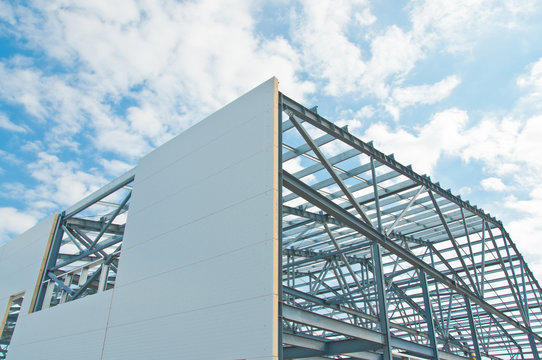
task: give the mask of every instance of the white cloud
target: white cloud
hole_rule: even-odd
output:
[[[357,130],[361,129],[363,124],[360,120],[356,119],[340,119],[342,120],[335,121],[334,124],[342,128],[346,126],[348,131],[350,132],[354,132]]]
[[[34,225],[37,221],[36,217],[27,213],[22,212],[12,207],[0,207],[0,246],[5,243],[9,241],[13,236],[22,232],[28,229]]]
[[[130,164],[119,160],[114,159],[110,160],[106,159],[101,159],[100,162],[106,172],[114,176],[119,176],[133,168],[135,166],[134,164]]]
[[[487,118],[467,129],[468,116],[466,112],[458,109],[450,109],[434,115],[430,122],[418,129],[416,135],[402,129],[392,130],[384,124],[378,123],[373,125],[366,131],[365,138],[374,140],[377,146],[389,152],[394,152],[404,160],[400,161],[411,163],[417,170],[431,174],[433,168],[442,154],[460,157],[467,162],[475,160],[484,163],[484,171],[500,176],[507,175],[515,175],[525,185],[533,185],[540,179],[537,175],[542,169],[542,144],[539,140],[542,136],[542,116],[532,117],[525,121],[515,120],[509,117],[499,118]],[[483,181],[483,186],[496,190],[497,183],[492,179]]]
[[[540,242],[542,238],[542,223],[540,220],[540,214],[542,214],[542,182],[529,193],[529,198],[525,200],[519,200],[514,197],[508,197],[503,205],[507,208],[516,211],[516,216],[512,217],[508,223],[505,223],[505,227],[510,234],[512,240],[516,242],[521,253],[525,256],[530,267],[538,280],[542,279],[542,247],[540,247]]]
[[[538,155],[542,153],[542,144],[539,139],[542,135],[542,116],[537,116],[524,120],[517,120],[507,117],[501,119],[489,118],[482,121],[477,125],[471,128],[463,134],[466,144],[460,155],[467,161],[472,159],[483,161],[487,171],[500,175],[517,174],[522,171],[523,182],[530,180],[529,173],[536,172],[542,170],[542,158]]]
[[[494,177],[490,177],[482,180],[480,183],[484,189],[484,190],[489,191],[494,191],[501,192],[507,189],[506,185],[504,184],[500,178]]]
[[[376,110],[374,106],[370,105],[365,105],[355,113],[355,118],[370,118],[375,114]]]
[[[19,5],[13,5],[18,36],[61,63],[66,73],[50,75],[36,69],[30,61],[0,63],[0,76],[3,80],[0,97],[10,102],[23,105],[28,113],[41,120],[52,119],[56,122],[50,143],[57,147],[68,146],[77,149],[77,143],[65,140],[84,131],[94,140],[97,150],[112,151],[123,157],[132,158],[143,154],[249,89],[275,75],[281,80],[280,89],[301,100],[315,89],[311,82],[299,80],[301,65],[297,53],[283,37],[264,38],[254,33],[253,13],[257,10],[251,1],[222,2],[208,1],[178,3],[171,1],[160,3],[149,1],[139,2],[127,0],[113,3],[103,2],[72,3],[61,1],[34,4],[32,9]],[[134,103],[127,112],[115,108],[124,98]]]
[[[107,181],[102,176],[93,174],[80,170],[78,165],[72,161],[63,162],[57,156],[42,152],[38,154],[38,160],[28,166],[32,177],[41,183],[33,189],[22,189],[24,192],[23,197],[30,203],[37,201],[45,201],[56,204],[61,207],[66,207],[71,205],[80,200],[97,189]]]
[[[371,12],[369,8],[363,8],[360,12],[356,13],[354,17],[355,19],[359,24],[364,26],[371,25],[376,22],[377,18]],[[364,3],[363,1],[360,3]]]
[[[57,75],[45,75],[38,69],[22,64],[26,67],[20,67],[18,63],[5,64],[0,61],[0,77],[3,81],[0,90],[0,97],[10,103],[22,105],[28,114],[32,115],[37,120],[41,122],[49,122],[49,130],[45,135],[45,141],[52,147],[57,148],[68,147],[76,150],[78,144],[73,137],[84,129],[89,120],[108,116],[109,109],[100,103],[98,99],[94,98],[92,93],[84,89],[74,87],[70,84],[71,80],[69,76]]]
[[[461,82],[457,75],[452,75],[437,83],[404,88],[402,84],[419,62],[434,53],[469,53],[475,44],[499,29],[520,26],[523,17],[531,12],[534,5],[534,1],[527,1],[521,4],[491,0],[479,0],[459,3],[442,0],[432,1],[414,1],[409,5],[411,28],[392,25],[383,28],[371,27],[376,21],[367,1],[339,1],[301,2],[303,8],[298,12],[294,12],[292,34],[295,44],[300,48],[303,61],[312,77],[323,83],[324,91],[330,95],[360,94],[364,96],[375,96],[381,107],[395,118],[399,119],[401,107],[417,104],[432,104],[445,98]],[[353,34],[364,33],[363,41]]]
[[[38,72],[31,70],[12,67],[6,67],[4,63],[0,62],[0,78],[2,78],[2,87],[0,87],[0,96],[7,101],[23,105],[28,113],[42,120],[46,113],[46,111],[40,100],[41,94],[44,90]]]
[[[428,85],[427,84],[415,86],[411,86],[402,88],[399,87],[394,89],[392,93],[392,97],[400,108],[416,104],[432,104],[442,100],[450,95],[453,90],[460,84],[461,80],[457,76],[451,75],[436,83]]]
[[[462,196],[466,198],[472,193],[472,188],[468,186],[464,186],[458,189],[458,193]]]
[[[333,1],[329,0],[317,2],[306,0],[301,2],[303,8],[301,13],[295,15],[293,21],[295,25],[292,31],[294,40],[300,48],[303,55],[303,61],[310,72],[317,74],[319,79],[325,79],[324,89],[328,94],[337,96],[351,92],[358,88],[357,82],[361,79],[366,67],[359,47],[346,37],[346,27],[354,21],[360,24],[371,21],[371,16],[367,9],[365,1]]]
[[[15,124],[9,120],[9,118],[5,115],[0,113],[0,128],[7,129],[5,130],[16,132],[25,132],[28,130],[23,126],[22,126]]]
[[[426,45],[434,46],[439,42],[447,52],[460,52],[469,51],[482,35],[494,32],[499,28],[510,28],[518,26],[523,22],[525,15],[529,14],[535,5],[535,1],[529,0],[520,2],[512,1],[486,0],[462,1],[432,0],[414,1],[411,11],[411,20],[413,24],[413,31],[419,39],[423,39]]]
[[[2,2],[0,2],[0,19],[7,22],[12,25],[15,24],[15,20],[13,10],[11,6],[6,3]]]
[[[528,114],[535,112],[539,113],[542,112],[542,57],[535,62],[529,65],[526,73],[518,77],[517,84],[521,90],[526,92],[522,98],[518,103],[517,110]]]
[[[43,150],[43,145],[41,141],[37,140],[38,141],[29,141],[24,144],[20,147],[20,150],[27,152],[37,153]]]
[[[390,80],[396,80],[401,81],[406,74],[413,69],[416,62],[420,59],[424,57],[420,43],[418,43],[411,32],[407,32],[395,25],[388,27],[385,33],[374,38],[371,43],[372,56],[368,64],[367,72],[363,76],[365,91],[372,91],[380,98],[386,98],[389,94],[389,84],[395,81],[388,81],[391,76],[395,78]]]
[[[407,164],[411,164],[417,172],[431,174],[439,158],[444,154],[455,154],[464,144],[464,140],[461,135],[468,121],[468,116],[466,112],[458,109],[449,109],[434,115],[429,123],[418,129],[417,134],[412,134],[403,129],[392,130],[387,126],[381,123],[371,125],[365,134],[365,139],[374,141],[376,147],[390,153],[394,153],[399,161]]]
[[[523,87],[529,87],[534,88],[536,92],[542,90],[542,57],[535,62],[529,65],[529,72],[518,77],[517,82],[518,86]]]
[[[417,168],[430,173],[436,162],[443,153],[459,157],[466,161],[482,161],[486,173],[498,175],[516,175],[518,183],[534,187],[541,181],[538,174],[542,173],[542,127],[542,115],[534,115],[524,118],[514,110],[502,117],[487,115],[475,125],[467,127],[468,115],[464,110],[450,109],[434,115],[427,124],[417,130],[416,135],[401,129],[393,130],[382,124],[373,124],[364,135],[370,139],[374,139],[378,146],[389,151],[395,152]],[[531,69],[529,73],[520,77],[518,82],[525,82],[525,78],[532,79],[527,82],[537,84],[537,76],[532,76],[537,65],[542,63],[540,59]],[[502,186],[496,183],[496,178],[492,177],[483,181],[483,185],[494,190]],[[521,105],[524,98],[528,98],[539,89],[535,87],[517,102]]]

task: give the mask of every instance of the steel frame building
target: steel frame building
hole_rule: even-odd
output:
[[[141,159],[137,167],[63,212],[50,217],[0,249],[0,303],[7,307],[1,324],[0,359],[83,359],[527,359],[539,359],[542,348],[542,289],[500,221],[411,169],[356,137],[278,91],[278,82],[274,77]]]

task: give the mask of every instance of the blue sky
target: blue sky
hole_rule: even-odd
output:
[[[507,1],[477,0],[461,2],[444,0],[388,1],[167,1],[37,1],[25,2],[0,0],[0,244],[5,243],[47,215],[63,209],[135,165],[137,159],[228,102],[274,75],[280,79],[280,90],[309,107],[318,105],[319,112],[330,120],[349,127],[350,131],[407,164],[502,220],[538,278],[542,280],[542,41],[542,3],[538,1]]]

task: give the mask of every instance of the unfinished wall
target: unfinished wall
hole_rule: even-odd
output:
[[[112,292],[107,292],[56,307],[29,314],[29,308],[44,255],[45,255],[54,217],[51,216],[4,246],[0,248],[0,273],[2,277],[0,284],[0,303],[2,315],[9,300],[9,296],[24,290],[25,294],[22,307],[10,345],[7,360],[47,359],[67,360],[73,358],[76,353],[78,359],[99,359],[101,354]]]
[[[126,229],[103,359],[271,359],[277,355],[277,260],[276,213],[274,209],[277,193],[277,88],[276,79],[271,79],[196,125],[142,159],[137,167],[132,203]]]
[[[20,292],[25,292],[25,298],[22,305],[22,309],[24,313],[28,313],[28,308],[36,282],[53,222],[54,216],[50,216],[12,241],[0,247],[0,272],[1,276],[0,287],[0,317],[2,317],[8,303],[10,296]],[[20,316],[18,323],[22,320],[22,316]]]
[[[26,291],[23,307],[8,354],[8,359],[173,359],[276,359],[278,351],[278,220],[276,207],[278,203],[278,137],[277,80],[272,78],[141,159],[135,170],[135,180],[115,289],[28,314],[28,307],[33,293],[53,221],[52,217],[0,248],[0,305],[4,310],[11,294]]]

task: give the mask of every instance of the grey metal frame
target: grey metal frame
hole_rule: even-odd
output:
[[[131,170],[109,184],[100,189],[66,210],[60,215],[57,222],[54,226],[54,230],[33,312],[113,288],[115,284],[117,269],[132,190],[132,185],[135,171]]]
[[[413,356],[430,359],[539,359],[542,348],[542,292],[540,286],[500,221],[421,175],[348,132],[284,95],[279,93],[282,199],[279,209],[282,217],[282,338],[284,359],[311,358],[326,359],[389,359]]]
[[[0,324],[0,360],[6,359],[6,358],[14,331],[21,309],[25,294],[24,292],[18,294],[10,296],[7,308],[3,317]]]

